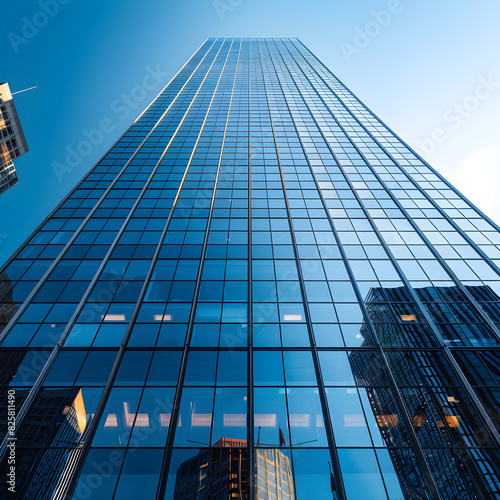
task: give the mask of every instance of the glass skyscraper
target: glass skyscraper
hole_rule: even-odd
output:
[[[500,230],[392,132],[296,39],[212,39],[208,39],[143,113],[0,271],[0,339],[2,452],[0,496],[27,499],[127,499],[375,500],[427,499],[460,500],[500,498]]]

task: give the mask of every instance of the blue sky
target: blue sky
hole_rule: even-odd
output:
[[[20,182],[0,197],[0,265],[4,262],[135,119],[207,37],[297,37],[392,128],[496,222],[500,224],[500,117],[500,29],[500,2],[479,0],[473,3],[447,0],[307,0],[142,0],[27,0],[6,3],[2,9],[2,81],[8,81],[13,92],[35,85],[39,88],[17,95],[15,100],[30,151],[15,162]],[[53,165],[65,164],[68,151],[76,151],[89,133],[96,143],[73,160],[72,170],[57,174]]]

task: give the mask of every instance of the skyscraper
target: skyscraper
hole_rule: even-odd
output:
[[[500,353],[500,230],[394,134],[296,39],[208,39],[143,113],[1,270],[2,326],[0,353],[3,421],[15,393],[16,434],[2,435],[2,473],[6,477],[14,449],[16,499],[113,499],[236,498],[276,500],[483,499],[500,498],[499,447]]]
[[[17,174],[12,160],[28,152],[28,148],[16,109],[8,83],[0,83],[0,194],[4,192],[18,182]]]

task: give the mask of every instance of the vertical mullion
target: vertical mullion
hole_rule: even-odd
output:
[[[247,245],[248,251],[247,264],[247,278],[248,282],[247,289],[247,367],[247,427],[248,463],[249,500],[253,500],[255,496],[256,461],[254,427],[254,398],[253,375],[253,296],[252,269],[252,227],[251,168],[252,164],[251,159],[251,47],[252,41],[246,40],[247,54],[248,90],[248,188],[247,192],[248,200],[248,238]]]

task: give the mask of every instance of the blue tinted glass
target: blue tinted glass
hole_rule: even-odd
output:
[[[281,386],[284,385],[283,364],[281,352],[271,351],[254,351],[254,385],[268,385],[270,386],[275,385]]]
[[[189,353],[185,378],[185,384],[194,385],[215,385],[215,377],[217,354],[216,352],[204,351],[192,351]]]

